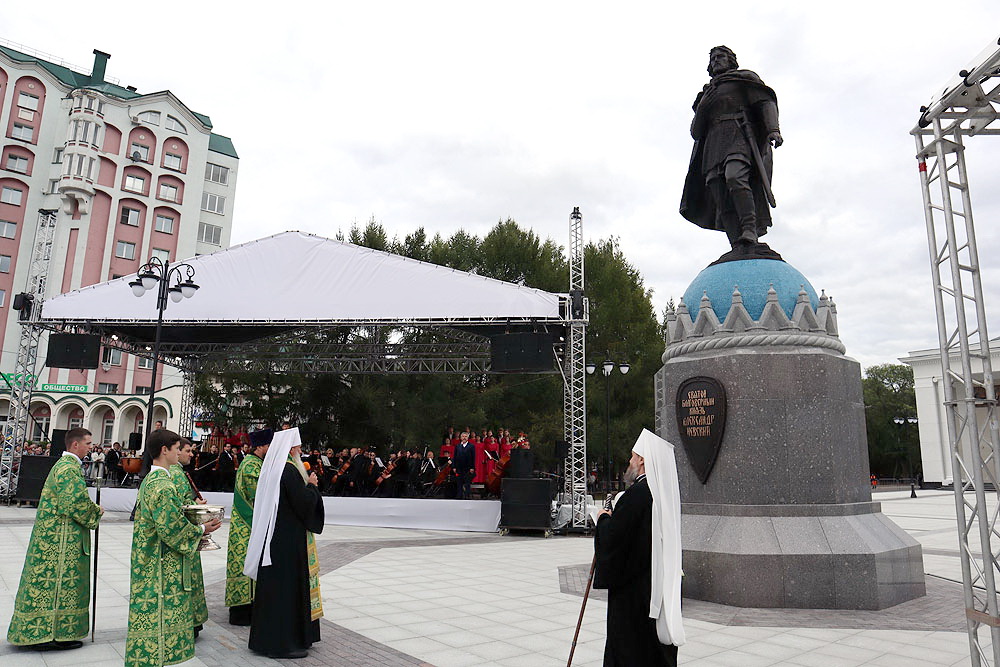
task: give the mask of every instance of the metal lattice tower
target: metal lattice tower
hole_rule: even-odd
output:
[[[1000,503],[1000,436],[997,419],[997,400],[992,367],[981,271],[974,226],[965,153],[964,137],[1000,134],[994,123],[1000,110],[1000,84],[988,91],[983,86],[1000,74],[1000,49],[993,45],[955,79],[933,103],[923,109],[918,127],[914,129],[927,233],[941,359],[947,431],[949,438],[971,665],[1000,665],[1000,622],[997,593]]]
[[[25,303],[20,311],[22,329],[19,339],[7,419],[3,426],[3,448],[0,457],[0,497],[12,498],[17,488],[19,462],[21,454],[20,447],[27,439],[30,404],[35,378],[37,353],[41,328],[36,325],[44,298],[56,226],[56,210],[42,209],[39,214],[32,250],[25,291]]]
[[[564,431],[569,450],[565,465],[565,497],[571,499],[573,510],[571,527],[584,529],[587,525],[586,450],[585,333],[588,319],[587,302],[583,295],[584,285],[584,245],[582,231],[582,216],[578,207],[574,207],[569,223],[570,312],[566,315],[568,320],[563,372],[564,390]]]
[[[179,433],[186,438],[191,438],[193,429],[194,417],[193,418],[194,404],[194,392],[195,374],[191,371],[183,373],[183,381],[180,408],[179,425]]]

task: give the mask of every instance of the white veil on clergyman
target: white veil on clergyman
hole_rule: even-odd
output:
[[[673,445],[644,428],[631,451],[643,456],[646,477],[652,497],[652,532],[651,585],[649,617],[655,619],[658,638],[661,643],[679,646],[686,642],[681,612],[681,563],[682,551],[681,542],[679,486]]]
[[[298,427],[275,432],[262,465],[255,496],[252,526],[243,572],[247,577],[257,580],[258,565],[271,566],[270,548],[277,512],[280,490],[280,482],[291,448],[302,445]]]

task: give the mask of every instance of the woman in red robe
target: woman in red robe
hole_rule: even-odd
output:
[[[483,441],[485,452],[490,452],[497,456],[498,450],[498,442],[492,431],[486,431],[486,436]],[[486,479],[492,473],[497,462],[492,458],[487,457],[486,464]]]

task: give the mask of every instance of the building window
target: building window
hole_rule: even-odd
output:
[[[12,256],[0,255],[0,273],[9,273],[11,269]]]
[[[118,390],[118,383],[107,383],[101,382],[98,386],[98,393],[107,394],[117,394]]]
[[[106,445],[112,442],[114,426],[114,418],[106,418],[103,423],[102,434],[102,444]],[[115,391],[107,392],[105,393],[117,393],[117,385],[112,385]]]
[[[64,148],[61,147],[54,150],[53,163],[57,164],[61,164],[63,160],[63,156]]]
[[[129,150],[129,156],[133,159],[137,159],[147,163],[149,160],[150,147],[148,146],[133,142]]]
[[[130,174],[125,176],[125,185],[123,189],[134,192],[141,193],[145,193],[145,179],[142,177]]]
[[[4,306],[6,302],[6,291],[4,290],[0,290],[0,307]]]
[[[102,354],[102,363],[116,366],[120,366],[122,362],[122,352],[119,348],[104,347]]]
[[[85,143],[92,143],[96,145],[98,142],[98,129],[97,125],[88,121],[83,121],[77,120],[73,122],[73,128],[71,141],[77,141]],[[93,134],[90,133],[93,128]]]
[[[13,126],[12,137],[15,139],[31,142],[33,137],[33,128],[31,127],[15,123]]]
[[[140,395],[150,395],[150,386],[135,386],[135,394]]]
[[[215,245],[221,245],[221,239],[222,227],[205,223],[200,223],[198,240],[207,243]]]
[[[169,250],[162,249],[156,248],[151,249],[151,256],[154,257],[159,258],[160,260],[165,262],[170,260],[170,254]]]
[[[224,185],[228,185],[228,177],[229,169],[223,166],[207,162],[205,178],[206,180]]]
[[[155,220],[155,231],[156,231],[168,234],[172,234],[174,222],[174,218],[166,215],[158,214]]]
[[[5,238],[12,239],[16,238],[17,227],[15,223],[7,221],[0,221],[0,237]]]
[[[38,111],[39,97],[20,91],[18,99],[18,106],[22,108],[29,109],[33,111]]]
[[[68,421],[68,425],[69,429],[82,428],[83,424],[83,417],[70,417]]]
[[[211,193],[203,192],[202,209],[203,210],[219,214],[225,214],[225,197]]]
[[[151,358],[145,357],[138,357],[138,361],[137,368],[140,369],[152,369],[153,362]]]
[[[160,112],[156,111],[147,111],[139,114],[138,118],[140,122],[156,125],[160,125]]]
[[[179,189],[177,186],[164,183],[161,183],[159,187],[159,198],[165,200],[173,202],[179,202]]]
[[[115,253],[116,257],[128,260],[135,260],[135,250],[137,244],[119,240],[116,245],[116,249]]]
[[[15,188],[4,186],[0,192],[0,202],[17,206],[20,206],[22,201],[23,191]]]
[[[48,189],[48,194],[56,194],[58,189],[59,179],[50,179]]]
[[[19,173],[26,174],[28,167],[28,158],[21,156],[10,154],[8,154],[5,169]]]
[[[140,211],[129,207],[123,207],[121,212],[120,223],[133,226],[138,226],[139,224]]]
[[[47,438],[50,421],[50,416],[38,416],[32,418],[32,440],[37,441],[41,441]]]
[[[164,157],[164,167],[175,170],[180,171],[182,163],[182,156],[166,153]]]
[[[186,134],[186,127],[176,118],[168,114],[165,125],[166,129]]]

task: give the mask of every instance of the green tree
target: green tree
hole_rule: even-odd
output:
[[[885,363],[865,368],[862,384],[864,399],[870,465],[872,472],[884,477],[913,477],[919,472],[920,450],[916,425],[908,420],[916,419],[916,406],[912,368],[906,365]]]
[[[622,471],[629,457],[629,450],[643,427],[653,430],[653,376],[660,367],[663,348],[659,324],[651,300],[652,291],[646,288],[639,272],[626,258],[615,237],[588,244],[585,250],[585,291],[590,301],[590,323],[587,329],[587,360],[598,364],[598,370],[588,379],[588,461],[604,470],[608,437],[607,385],[610,380],[611,401],[610,412],[610,444],[613,476]],[[605,356],[616,363],[627,362],[631,366],[628,374],[623,376],[615,369],[607,381],[599,367]]]

